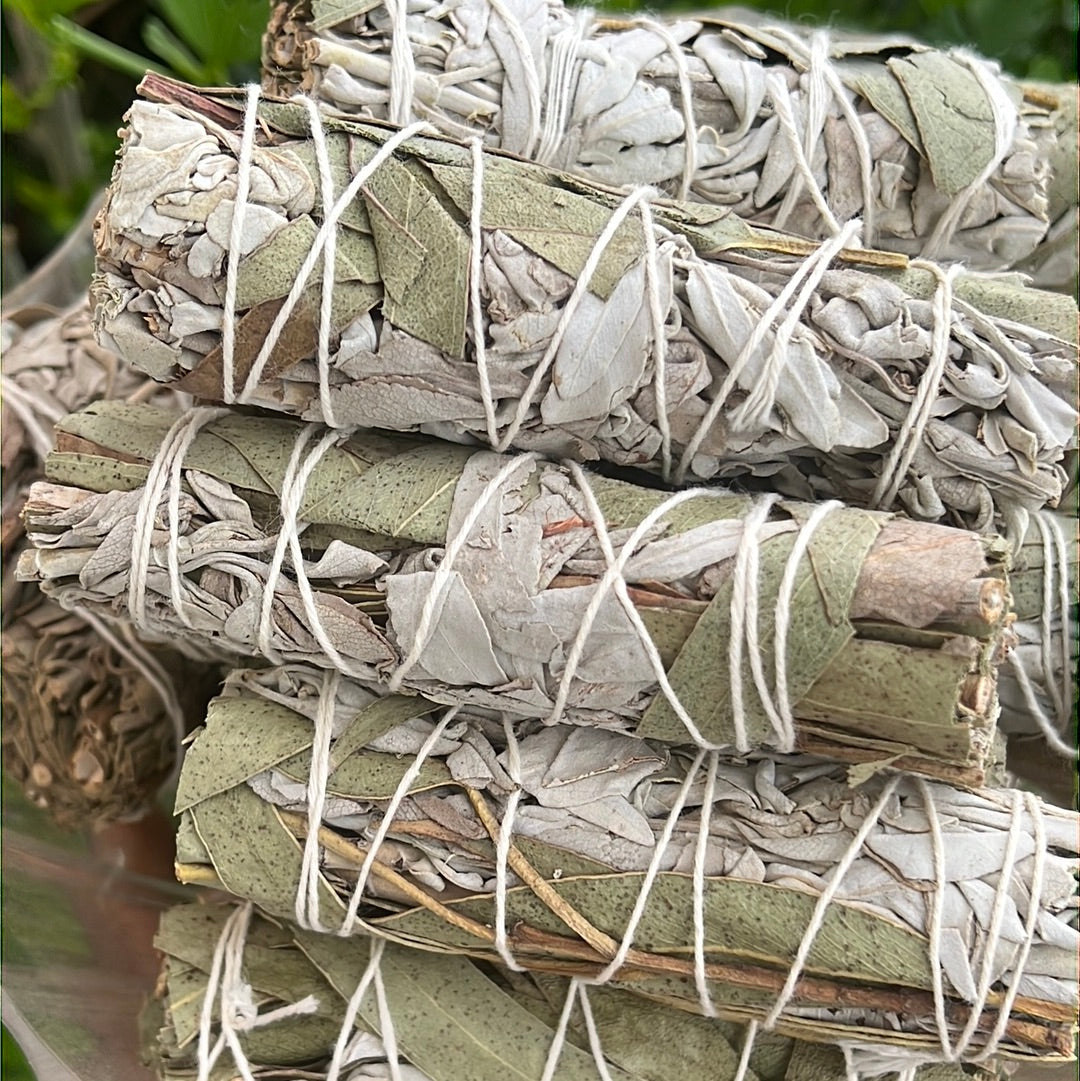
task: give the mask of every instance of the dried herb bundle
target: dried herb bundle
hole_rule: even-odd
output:
[[[235,98],[210,96],[152,77],[129,114],[124,147],[98,231],[97,318],[101,339],[154,377],[211,400],[237,400],[342,426],[382,427],[651,468],[676,479],[745,477],[798,498],[828,498],[889,509],[898,501],[913,516],[989,528],[1058,499],[1065,476],[1059,462],[1075,435],[1075,302],[1025,287],[1015,279],[945,274],[933,266],[886,270],[872,264],[902,257],[842,249],[842,237],[819,250],[794,237],[746,224],[724,207],[660,202],[630,209],[620,196],[539,166],[439,139],[408,138],[365,178],[393,132],[378,125],[325,120],[328,168],[342,211],[335,230],[331,310],[320,314],[321,271],[299,275],[326,216],[311,115],[303,106],[260,103],[251,171],[238,176],[242,120]],[[231,241],[238,188],[249,181],[238,243]],[[478,230],[470,218],[479,180]]]
[[[158,388],[94,342],[85,300],[62,314],[45,307],[29,307],[5,314],[4,333],[2,422],[4,603],[2,616],[3,762],[5,770],[62,824],[76,827],[139,815],[172,770],[176,753],[176,728],[200,715],[215,686],[174,650],[147,647],[122,627],[111,632],[91,617],[58,607],[33,586],[15,581],[16,558],[27,543],[19,516],[28,486],[41,475],[42,460],[52,445],[54,420],[96,399],[140,395],[174,403],[178,396]]]
[[[298,913],[322,930],[364,930],[400,943],[481,957],[571,977],[602,977],[657,1002],[695,1013],[708,1001],[725,1020],[762,1020],[783,999],[775,1031],[812,1040],[899,1048],[912,1062],[942,1060],[942,1039],[935,1030],[934,983],[940,978],[942,1023],[962,1058],[977,1058],[997,1030],[1003,1055],[1051,1058],[1070,1055],[1075,1031],[1077,816],[1010,791],[965,792],[908,778],[875,778],[849,789],[842,766],[806,756],[758,757],[732,764],[601,729],[523,724],[516,729],[469,711],[440,717],[434,703],[375,695],[356,683],[299,666],[268,670],[234,673],[187,756],[178,794],[178,877],[223,887],[282,918]],[[317,826],[317,872],[301,886],[305,838]],[[326,766],[325,788],[316,795],[311,756]],[[793,979],[790,969],[805,935],[811,945]],[[825,911],[815,935],[807,930],[820,901]]]
[[[150,407],[103,403],[61,420],[44,481],[33,488],[25,516],[35,550],[24,555],[18,570],[61,601],[226,651],[315,664],[452,703],[469,703],[514,715],[604,725],[678,743],[691,736],[705,745],[799,747],[857,763],[883,761],[967,784],[980,784],[995,759],[995,663],[1008,619],[1005,545],[1000,539],[865,511],[782,502],[713,490],[691,490],[672,496],[532,457],[505,457],[450,444],[359,432],[351,436],[285,419],[206,411],[181,417]]]
[[[402,1081],[540,1081],[568,983],[561,977],[510,973],[454,956],[439,956],[385,943],[378,965]],[[337,941],[293,928],[256,912],[250,918],[243,947],[243,975],[250,985],[251,1005],[262,1017],[315,995],[319,1005],[313,1014],[277,1020],[237,1034],[255,1076],[270,1076],[272,1066],[313,1081],[326,1078],[348,1000],[370,965],[374,943],[363,936]],[[602,987],[587,992],[591,1016],[611,1081],[667,1081],[673,1068],[714,1081],[733,1081],[745,1033],[732,1023],[695,1017],[614,988]],[[163,1081],[187,1080],[195,1069],[200,1008],[209,987],[213,951],[236,908],[224,905],[187,905],[164,912],[155,945],[165,957],[157,996],[145,1020],[148,1054]],[[745,1081],[846,1081],[844,1058],[838,1049],[765,1034],[756,1040]],[[340,1081],[393,1077],[388,1035],[374,986],[364,997],[341,1064]],[[551,1081],[593,1081],[598,1075],[580,1008],[575,1011]],[[920,1067],[915,1081],[988,1081],[992,1073],[953,1067]],[[220,1004],[214,1002],[212,1041],[220,1035]],[[216,1068],[231,1078],[228,1050]],[[662,1031],[665,1040],[641,1040],[641,1033]],[[896,1074],[887,1074],[882,1081],[899,1081]]]
[[[338,113],[403,123],[422,118],[453,138],[474,138],[603,184],[653,184],[671,194],[730,207],[744,218],[811,236],[827,236],[850,217],[865,217],[867,244],[996,271],[1026,259],[1035,271],[1059,256],[1059,234],[1075,227],[1076,185],[1075,139],[1067,124],[1075,88],[1021,85],[1001,75],[997,66],[960,50],[934,50],[909,39],[821,30],[735,9],[664,22],[648,18],[606,18],[551,2],[466,0],[450,5],[424,0],[409,3],[401,26],[393,3],[292,0],[277,5],[264,41],[264,87],[282,97],[301,89]],[[1060,273],[1047,264],[1046,280],[1057,283]],[[1074,244],[1067,279],[1075,277]]]

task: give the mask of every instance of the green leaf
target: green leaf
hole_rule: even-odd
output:
[[[488,979],[470,961],[387,944],[382,958],[381,971],[398,1044],[411,1063],[436,1081],[539,1081],[553,1032]],[[343,997],[351,997],[363,972],[371,945],[365,940],[339,940],[298,931],[295,940]],[[595,1081],[596,1071],[591,1054],[569,1044],[564,1047],[553,1081]],[[378,1029],[380,1022],[373,992],[361,1001],[360,1012],[366,1023]],[[614,1081],[631,1081],[632,1076],[617,1068],[610,1071]]]
[[[798,572],[791,601],[786,669],[790,702],[801,704],[803,698],[855,632],[847,614],[863,560],[880,530],[881,516],[847,509],[828,516],[816,530]],[[700,617],[668,672],[673,688],[707,740],[718,743],[734,743],[736,737],[727,654],[731,632],[732,580],[722,583],[705,612]],[[775,606],[787,561],[795,543],[795,534],[781,534],[760,545],[758,629],[761,659],[768,687],[773,689],[775,665]],[[744,648],[742,674],[746,737],[750,745],[775,742],[775,733],[753,679],[748,652]],[[664,696],[658,696],[646,711],[635,733],[640,737],[676,741],[684,737],[685,728]],[[859,688],[848,687],[851,710],[856,713],[878,685],[866,684]],[[805,516],[806,509],[793,504],[790,508],[797,518]]]

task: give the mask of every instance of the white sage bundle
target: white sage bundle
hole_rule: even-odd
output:
[[[179,741],[217,686],[169,648],[149,647],[124,627],[110,627],[90,613],[66,610],[45,597],[35,585],[17,582],[14,567],[27,542],[19,515],[30,484],[41,476],[42,462],[53,445],[53,421],[99,398],[154,397],[162,404],[177,404],[179,396],[162,389],[94,342],[88,306],[84,300],[63,313],[41,305],[4,312],[3,343],[2,445],[0,455],[3,468],[2,553],[4,558],[2,627],[3,765],[10,776],[63,826],[76,827],[130,818],[144,811],[173,768]],[[36,279],[24,291],[38,287]]]
[[[147,1056],[163,1081],[190,1081],[204,1060],[212,1065],[210,1077],[277,1076],[324,1081],[663,1081],[675,1072],[712,1081],[850,1081],[843,1053],[838,1048],[770,1034],[758,1037],[740,1074],[744,1027],[723,1020],[700,1018],[612,987],[592,987],[560,1028],[560,1013],[568,990],[565,977],[504,970],[460,956],[433,954],[359,936],[341,940],[317,935],[237,904],[190,904],[164,911],[154,944],[164,958],[157,992],[144,1017]],[[920,1068],[911,1081],[990,1081],[997,1071],[970,1072],[958,1066]],[[890,1072],[879,1081],[902,1081]]]
[[[264,42],[264,88],[284,98],[301,89],[338,113],[405,124],[421,118],[454,138],[481,137],[487,144],[615,188],[647,183],[676,196],[729,207],[745,219],[824,239],[852,218],[863,218],[865,244],[995,271],[1020,263],[1056,284],[1058,234],[1075,225],[1076,184],[1075,140],[1067,127],[1073,88],[1024,85],[1002,75],[997,65],[961,49],[937,50],[896,35],[874,36],[786,23],[737,8],[664,21],[648,16],[606,17],[553,0],[465,0],[461,3],[288,0],[276,6]]]
[[[106,402],[61,420],[45,483],[34,485],[24,514],[34,549],[24,554],[18,571],[60,602],[229,653],[306,663],[454,704],[470,704],[514,716],[633,730],[650,738],[744,751],[756,746],[810,750],[854,763],[890,764],[969,785],[981,785],[999,757],[995,666],[1008,641],[1007,545],[998,538],[830,503],[808,505],[708,488],[668,495],[532,456],[502,456],[455,445],[358,431],[352,435],[300,422],[206,407],[183,414]]]
[[[1071,1055],[1076,1021],[1077,816],[1016,791],[963,791],[893,774],[849,788],[843,766],[802,755],[722,763],[714,752],[668,746],[596,728],[506,723],[505,718],[379,693],[332,673],[290,666],[233,674],[188,753],[178,791],[180,880],[217,886],[314,930],[345,935],[362,931],[399,942],[617,986],[691,1012],[758,1024],[781,1034],[844,1045],[863,1064],[893,1055],[894,1068],[1004,1056],[1053,1060]]]
[[[921,263],[906,270],[875,267],[904,257],[849,249],[853,227],[820,246],[742,222],[724,207],[649,201],[641,188],[628,199],[542,167],[453,142],[320,116],[314,106],[212,97],[153,76],[129,114],[124,145],[99,225],[96,318],[101,340],[154,378],[210,400],[251,404],[330,424],[420,431],[449,439],[653,469],[674,480],[742,478],[805,499],[829,497],[985,530],[1058,500],[1065,477],[1059,461],[1075,437],[1076,306],[1070,298],[1025,288],[1014,278],[985,278]]]

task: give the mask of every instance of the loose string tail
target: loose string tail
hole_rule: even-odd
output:
[[[252,987],[243,979],[242,970],[244,952],[254,905],[249,901],[236,907],[225,922],[212,954],[210,972],[200,1011],[197,1044],[197,1081],[208,1081],[217,1062],[226,1047],[231,1051],[235,1067],[244,1081],[256,1081],[253,1072],[238,1035],[290,1018],[309,1015],[319,1010],[319,1000],[314,994],[266,1013],[260,1013],[254,1002]],[[211,1045],[215,1000],[218,1004],[220,1031],[217,1040]]]

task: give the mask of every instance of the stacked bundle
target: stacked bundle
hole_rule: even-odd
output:
[[[645,183],[685,198],[731,207],[741,218],[824,238],[850,217],[864,218],[866,244],[992,271],[1019,265],[1047,285],[1075,279],[1076,178],[1075,89],[1016,83],[965,50],[936,50],[897,35],[882,37],[819,30],[730,9],[664,23],[651,18],[606,18],[550,0],[377,3],[367,1],[288,0],[277,6],[264,42],[264,87],[281,98],[303,89],[336,113],[405,123],[421,118],[455,139],[479,136],[491,145],[604,184]]]
[[[109,401],[66,417],[24,513],[31,544],[18,570],[63,606],[267,668],[235,670],[188,752],[179,787],[178,877],[236,893],[240,907],[178,909],[162,921],[163,972],[153,1050],[163,1076],[470,1077],[657,1079],[688,1071],[732,1081],[892,1076],[927,1081],[996,1076],[999,1063],[1069,1059],[1076,1034],[1077,815],[1004,787],[997,669],[1009,657],[1011,728],[1042,722],[1061,751],[1072,692],[1065,535],[1044,509],[1063,498],[1077,415],[1075,304],[1022,282],[906,259],[905,250],[1042,260],[1055,129],[1050,96],[1014,92],[977,59],[896,43],[840,46],[742,22],[593,24],[556,6],[417,4],[312,4],[277,11],[268,46],[316,94],[374,111],[373,121],[321,114],[311,99],[271,102],[146,79],[98,226],[94,311],[102,341],[147,375],[211,403],[183,412]],[[617,159],[696,202],[603,188],[627,181]],[[960,115],[971,144],[960,177],[940,135]],[[888,252],[859,249],[857,212]],[[741,485],[661,492],[686,478]],[[954,108],[924,111],[927,84]],[[413,123],[414,111],[468,145]]]
[[[73,827],[130,818],[141,813],[175,767],[179,740],[203,712],[218,680],[172,649],[147,645],[123,626],[111,628],[85,609],[61,607],[15,579],[16,558],[27,546],[20,514],[29,485],[41,475],[42,461],[53,445],[52,424],[69,411],[101,399],[154,397],[165,405],[179,397],[161,389],[94,342],[89,311],[85,301],[62,313],[38,305],[5,312],[2,420],[4,602],[2,624],[4,727],[2,745],[4,767],[38,806],[46,807],[59,823]]]

